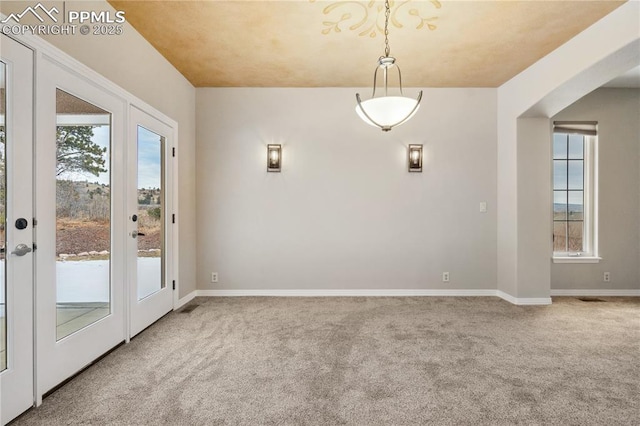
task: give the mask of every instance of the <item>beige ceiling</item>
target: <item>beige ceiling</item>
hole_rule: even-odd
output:
[[[377,58],[383,54],[384,2],[303,0],[289,1],[112,1],[111,6],[126,12],[126,19],[196,87],[354,87],[371,85]],[[391,54],[396,57],[402,70],[405,87],[497,87],[619,6],[624,1],[493,1],[411,0],[392,2],[390,33]]]

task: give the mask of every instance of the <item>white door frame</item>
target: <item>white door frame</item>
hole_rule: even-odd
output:
[[[129,110],[129,129],[128,162],[127,199],[128,203],[127,250],[129,293],[129,336],[133,337],[171,310],[174,305],[174,291],[171,283],[175,282],[174,269],[174,260],[173,242],[174,236],[172,231],[175,226],[172,219],[174,208],[174,179],[173,162],[174,133],[172,127],[135,106],[131,106]],[[163,203],[164,213],[163,218],[164,244],[162,256],[164,256],[163,273],[165,287],[143,299],[138,301],[138,284],[140,280],[138,273],[138,238],[131,237],[138,231],[138,222],[132,222],[132,216],[138,214],[138,195],[137,191],[138,175],[138,125],[165,138],[163,149],[163,178],[162,187],[164,195]]]
[[[7,181],[6,190],[6,235],[5,260],[7,267],[7,293],[5,294],[7,310],[7,369],[0,374],[0,424],[5,424],[34,404],[33,346],[33,252],[20,256],[11,253],[18,244],[26,244],[29,248],[33,248],[33,175],[32,170],[33,148],[33,51],[4,35],[0,35],[1,39],[0,44],[3,62],[7,65],[6,106],[6,155],[5,160]],[[17,218],[27,218],[28,227],[19,231],[14,224]]]
[[[113,250],[124,246],[124,234],[118,230],[124,230],[124,173],[118,172],[116,165],[124,164],[125,119],[125,102],[121,99],[45,56],[38,64],[37,76],[36,175],[36,217],[38,221],[38,256],[36,262],[36,300],[37,394],[42,395],[66,379],[84,368],[94,360],[126,339],[126,316],[125,267],[123,250]],[[56,338],[56,182],[56,92],[58,88],[111,113],[111,156],[109,168],[111,172],[111,220],[110,279],[110,314],[80,330],[60,340]]]
[[[119,97],[126,104],[125,126],[128,119],[128,110],[134,106],[170,126],[173,130],[173,147],[179,152],[178,125],[176,121],[101,75],[95,71],[41,38],[30,34],[10,35],[10,38],[31,49],[34,54],[35,71],[40,72],[41,65],[45,60],[57,64],[72,73],[84,79],[87,83]],[[173,292],[173,309],[176,309],[189,300],[188,295],[180,301],[179,294],[180,282],[177,278],[179,274],[179,264],[177,254],[179,250],[179,231],[177,217],[176,222],[167,232],[171,232],[172,238],[172,244],[173,258],[169,260],[173,269],[173,276],[172,281],[176,279],[176,286]],[[43,368],[36,362],[33,366],[35,401],[37,406],[41,404],[44,386],[37,381],[38,371]],[[178,168],[178,161],[172,161],[173,183],[173,201],[174,209],[177,209],[179,193]],[[125,299],[126,320],[123,328],[126,342],[129,340],[129,307],[127,290],[124,295]],[[39,99],[37,87],[33,98],[36,105]],[[123,209],[122,213],[124,219],[127,213]],[[125,144],[130,143],[125,138]],[[37,281],[38,275],[33,278]]]

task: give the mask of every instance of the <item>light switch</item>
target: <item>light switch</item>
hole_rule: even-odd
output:
[[[487,203],[485,202],[480,202],[479,209],[480,212],[482,213],[486,213],[487,211]]]

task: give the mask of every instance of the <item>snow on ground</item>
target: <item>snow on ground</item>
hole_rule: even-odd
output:
[[[56,268],[57,302],[62,303],[93,302],[109,302],[109,260],[84,260],[82,261],[72,261],[56,262]],[[161,280],[161,257],[149,257],[147,258],[138,258],[138,300],[160,290]],[[0,304],[4,304],[5,296],[4,273],[0,273]],[[0,261],[0,271],[4,271],[4,261]]]

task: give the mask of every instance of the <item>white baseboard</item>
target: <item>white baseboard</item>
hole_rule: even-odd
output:
[[[227,297],[242,296],[260,296],[283,297],[390,297],[413,296],[437,296],[441,297],[454,296],[496,296],[495,290],[456,290],[412,289],[314,289],[310,290],[294,289],[242,289],[240,290],[197,290],[197,296]]]
[[[518,298],[499,290],[495,290],[495,295],[513,304],[518,305],[549,305],[553,303],[550,297],[530,298]]]
[[[291,289],[247,289],[231,290],[212,289],[208,290],[195,290],[179,300],[173,309],[178,309],[197,296],[214,297],[247,297],[251,296],[274,297],[391,297],[424,296],[447,297],[465,297],[482,296],[486,297],[495,296],[516,305],[548,305],[552,303],[551,297],[527,298],[518,298],[499,290],[484,289],[472,290],[461,289],[457,290],[427,289],[315,289],[311,290]],[[586,290],[564,289],[551,290],[551,296],[640,296],[640,289],[592,289]]]
[[[174,306],[174,310],[178,309],[186,304],[195,298],[198,292],[199,291],[195,290],[185,296],[177,301],[176,306]]]
[[[517,305],[547,305],[551,304],[551,298],[516,298],[501,291],[490,289],[467,290],[467,289],[450,290],[436,289],[321,289],[309,290],[293,289],[289,290],[279,289],[242,289],[240,290],[197,290],[197,296],[223,297],[254,296],[285,297],[386,297],[421,296],[450,297],[463,297],[482,296],[487,297],[496,296]]]
[[[640,289],[551,289],[551,296],[640,296]]]

